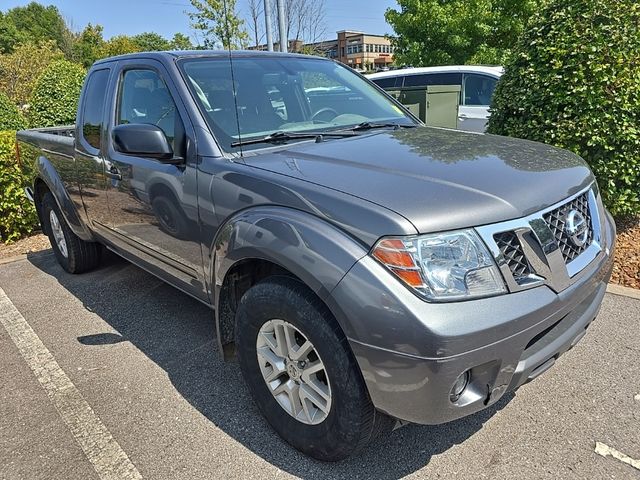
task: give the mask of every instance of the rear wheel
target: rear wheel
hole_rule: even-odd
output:
[[[348,346],[347,341],[328,309],[316,296],[297,280],[286,277],[271,277],[250,288],[241,299],[236,318],[236,342],[240,364],[245,379],[260,410],[279,435],[300,451],[320,460],[337,461],[357,452],[380,431],[390,430],[393,422],[387,417],[376,411],[370,399],[359,369]]]
[[[43,229],[48,236],[53,250],[56,257],[61,266],[69,273],[81,273],[94,268],[99,264],[100,256],[100,245],[94,242],[88,242],[84,241],[78,237],[72,232],[61,213],[51,193],[46,193],[43,198],[42,203],[42,207]]]

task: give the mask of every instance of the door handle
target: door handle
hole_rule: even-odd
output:
[[[459,118],[462,119],[466,119],[470,117],[466,114],[459,114]]]
[[[122,180],[122,176],[118,170],[118,169],[112,166],[109,170],[105,170],[105,175],[110,178],[117,180]]]

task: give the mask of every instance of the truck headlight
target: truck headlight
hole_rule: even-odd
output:
[[[439,302],[470,299],[498,295],[506,292],[505,285],[493,258],[474,230],[469,229],[443,233],[381,239],[374,247],[371,254],[403,282],[427,300]]]

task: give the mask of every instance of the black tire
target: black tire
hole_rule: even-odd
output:
[[[240,367],[257,405],[270,424],[283,439],[300,451],[321,461],[337,461],[359,452],[375,435],[391,430],[393,421],[375,409],[368,394],[362,376],[344,335],[327,307],[305,286],[293,278],[277,276],[268,278],[249,289],[241,299],[236,316],[236,342]],[[283,320],[293,325],[312,343],[323,362],[331,385],[331,404],[328,415],[320,424],[312,425],[301,422],[284,410],[267,387],[258,362],[256,342],[261,327],[268,321],[275,319]]]
[[[152,209],[162,231],[178,239],[184,239],[188,237],[188,221],[181,208],[177,206],[175,201],[168,197],[159,195],[154,198],[151,203]]]
[[[43,197],[41,208],[43,225],[43,229],[49,239],[55,255],[60,265],[68,272],[74,274],[82,273],[97,267],[100,261],[101,249],[100,244],[93,242],[88,242],[81,239],[72,232],[62,214],[52,194],[48,192]],[[66,243],[67,254],[64,255],[57,243],[51,223],[51,211],[53,211],[58,221]]]

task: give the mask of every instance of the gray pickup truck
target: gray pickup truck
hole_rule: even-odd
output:
[[[41,224],[63,269],[77,274],[97,266],[104,246],[212,308],[221,355],[237,358],[255,402],[274,429],[291,445],[316,458],[334,462],[358,451],[374,436],[404,423],[440,424],[480,411],[551,367],[558,357],[576,344],[597,315],[612,268],[615,226],[602,204],[595,178],[583,160],[568,152],[528,141],[425,127],[381,89],[348,68],[325,58],[268,53],[199,51],[126,55],[99,61],[90,69],[82,93],[75,126],[18,132],[19,155],[35,174],[25,193],[35,202]]]

